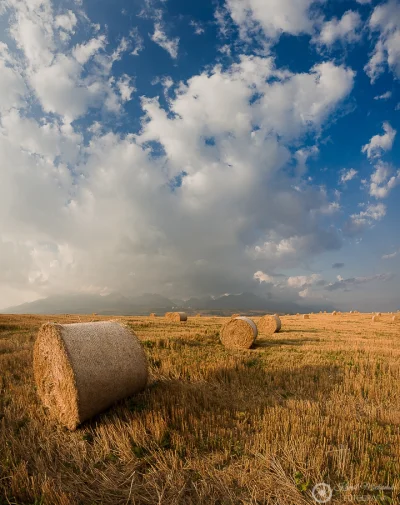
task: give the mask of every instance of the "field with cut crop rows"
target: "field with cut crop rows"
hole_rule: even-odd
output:
[[[370,314],[317,314],[305,320],[300,316],[282,316],[282,333],[257,338],[255,348],[245,351],[226,350],[219,341],[219,330],[227,318],[189,317],[187,322],[168,322],[161,318],[130,317],[119,318],[129,323],[143,344],[150,366],[150,383],[144,392],[123,402],[71,433],[54,423],[47,415],[36,394],[32,371],[32,348],[39,326],[46,321],[73,322],[109,319],[95,316],[0,316],[0,504],[105,505],[143,505],[314,504],[312,490],[317,483],[328,483],[333,493],[330,503],[399,503],[400,483],[400,324],[386,315],[373,324]]]

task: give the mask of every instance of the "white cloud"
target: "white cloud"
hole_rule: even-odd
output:
[[[370,142],[362,147],[362,152],[367,154],[367,158],[374,158],[379,157],[382,153],[382,151],[388,151],[392,149],[393,143],[397,132],[391,126],[388,122],[383,122],[383,128],[385,133],[382,135],[376,135],[371,138]]]
[[[205,30],[203,26],[200,22],[193,20],[190,22],[190,26],[192,26],[194,30],[195,35],[200,35],[204,34]]]
[[[400,3],[396,0],[390,0],[384,4],[377,5],[374,10],[369,21],[369,26],[370,32],[379,32],[379,38],[375,46],[374,51],[368,63],[364,68],[373,83],[385,69],[386,64],[399,79],[400,75]]]
[[[306,286],[310,286],[314,284],[318,281],[322,279],[320,274],[312,274],[309,276],[296,276],[288,277],[287,280],[287,284],[289,287],[296,288],[302,288]]]
[[[166,34],[163,26],[160,22],[156,22],[154,26],[154,32],[152,36],[151,35],[151,40],[157,44],[165,50],[170,54],[171,58],[176,59],[178,55],[179,41],[179,37],[172,38],[170,39]]]
[[[355,0],[358,2],[356,3],[363,4],[369,4],[373,1],[371,0]]]
[[[348,170],[344,169],[341,172],[340,179],[339,183],[344,184],[352,180],[356,177],[358,173],[355,169],[352,168]]]
[[[104,50],[107,43],[105,35],[101,35],[91,39],[87,42],[76,46],[72,53],[75,58],[81,65],[85,65],[91,58],[101,50]]]
[[[381,203],[376,204],[368,204],[364,210],[356,214],[352,214],[348,223],[345,230],[347,234],[351,235],[355,235],[361,232],[368,226],[372,226],[376,222],[381,220],[385,217],[386,213],[386,206]]]
[[[284,32],[294,35],[298,35],[302,33],[307,33],[311,34],[313,30],[313,24],[312,15],[310,9],[316,0],[270,0],[266,2],[263,0],[226,0],[226,6],[233,20],[239,27],[243,37],[247,38],[248,34],[261,29],[268,38],[274,39]]]
[[[264,273],[265,272],[260,271],[256,271],[258,272],[254,273],[253,278],[257,280],[261,283],[265,283],[272,284],[275,282],[274,277]]]
[[[74,13],[70,10],[65,13],[66,14],[59,15],[55,17],[55,26],[59,28],[61,28],[67,32],[73,32],[74,29],[77,23],[77,19]]]
[[[387,100],[391,98],[392,94],[392,92],[391,91],[387,91],[381,95],[376,96],[375,95],[374,100]]]
[[[380,161],[375,165],[375,170],[371,176],[369,194],[377,198],[386,198],[391,190],[400,183],[400,170],[393,174],[393,168],[388,164]]]
[[[2,110],[0,132],[0,250],[13,260],[8,271],[0,267],[0,283],[10,291],[20,289],[24,297],[41,296],[73,289],[132,290],[132,277],[126,273],[134,272],[135,291],[162,291],[165,295],[217,294],[254,289],[254,272],[271,272],[280,265],[296,266],[305,259],[342,246],[342,238],[325,209],[336,210],[325,191],[288,170],[296,161],[295,153],[306,140],[315,144],[321,129],[353,89],[354,73],[344,66],[328,62],[313,67],[310,72],[294,73],[277,69],[272,58],[243,56],[228,68],[213,67],[180,84],[163,107],[156,98],[142,98],[143,117],[140,132],[122,134],[101,119],[104,107],[118,111],[132,95],[133,83],[125,76],[114,75],[113,62],[132,48],[129,39],[122,39],[117,50],[108,55],[106,40],[87,25],[87,38],[76,47],[60,46],[54,31],[54,15],[49,6],[33,14],[28,2],[18,2],[18,11],[11,19],[21,53],[15,53],[10,83],[19,92],[1,95]],[[81,129],[79,116],[89,128]],[[22,34],[25,21],[31,28]],[[15,103],[21,110],[11,110]]]
[[[348,11],[342,15],[342,19],[335,18],[323,23],[319,34],[315,38],[316,43],[330,47],[337,41],[341,41],[351,43],[359,40],[360,36],[359,30],[361,26],[361,18],[359,12]]]
[[[382,256],[382,259],[386,260],[388,259],[392,259],[396,257],[399,253],[400,251],[395,251],[395,252],[388,254]]]
[[[117,82],[117,87],[121,96],[121,98],[122,102],[126,102],[131,100],[132,93],[133,94],[136,90],[136,89],[132,84],[132,78],[126,74],[125,74],[119,78]]]

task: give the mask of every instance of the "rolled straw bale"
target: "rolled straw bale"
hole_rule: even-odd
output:
[[[174,313],[169,313],[168,320],[172,322],[176,322],[187,321],[187,317],[186,313],[182,312],[172,312]]]
[[[259,332],[268,335],[279,332],[281,328],[281,321],[278,315],[267,315],[262,317],[257,324],[257,328]]]
[[[310,319],[310,316],[308,314],[304,314],[303,317],[303,319]]]
[[[398,315],[393,315],[392,320],[394,322],[399,322],[400,320],[400,316]]]
[[[372,321],[374,322],[378,322],[380,321],[380,317],[377,315],[373,315],[372,317]]]
[[[236,319],[234,318],[240,317],[240,314],[232,314],[231,317],[231,319]]]
[[[221,329],[221,342],[225,347],[233,349],[249,349],[252,345],[257,337],[258,332],[255,323],[250,319],[244,316],[240,316],[227,322]]]
[[[338,312],[334,311],[333,310],[332,315],[336,316],[334,315],[337,315],[337,313]]]
[[[73,431],[79,424],[104,410],[117,401],[134,394],[145,388],[148,376],[147,362],[145,354],[139,341],[133,332],[126,326],[115,321],[102,321],[98,322],[66,324],[46,323],[40,329],[34,346],[33,361],[34,375],[38,393],[43,403],[49,410],[49,415]]]
[[[149,317],[154,319],[156,316],[156,314],[155,313],[151,313]]]
[[[166,312],[164,317],[168,320],[171,316],[171,314],[174,314],[171,312]]]
[[[199,312],[198,315],[197,313],[195,317],[199,318],[200,316],[201,318],[201,314]]]

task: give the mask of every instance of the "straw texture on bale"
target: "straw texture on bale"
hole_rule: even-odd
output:
[[[251,319],[241,316],[243,317],[238,317],[229,321],[222,327],[220,341],[225,347],[233,349],[248,349],[253,345],[258,333],[255,323]]]
[[[133,332],[126,326],[115,321],[102,321],[100,322],[65,324],[46,323],[40,329],[34,346],[33,361],[34,375],[38,393],[43,403],[49,410],[49,415],[73,431],[79,424],[106,409],[116,402],[144,389],[148,378],[147,360],[141,344]]]
[[[182,312],[170,312],[165,314],[165,316],[168,321],[174,322],[187,321],[187,317],[186,313]]]
[[[310,316],[308,314],[304,314],[303,317],[303,319],[310,319]]]
[[[268,335],[279,332],[281,329],[281,321],[278,315],[267,315],[262,317],[258,322],[257,326],[259,333],[262,333]]]

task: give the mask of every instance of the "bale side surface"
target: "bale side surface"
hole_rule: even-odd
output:
[[[49,409],[50,415],[70,429],[75,429],[79,424],[104,410],[117,401],[140,391],[146,386],[148,375],[146,356],[138,339],[126,326],[112,321],[91,322],[62,325],[46,323],[39,331],[34,350],[34,373],[39,395],[44,403]]]
[[[255,324],[251,319],[244,317],[238,317],[231,320],[222,327],[221,332],[221,342],[225,347],[233,349],[249,349],[254,342],[257,336],[257,328]]]
[[[259,321],[257,327],[259,332],[268,335],[279,332],[281,329],[281,321],[278,315],[274,314],[276,315],[267,315],[262,317]]]
[[[169,313],[169,315],[167,319],[172,322],[176,322],[187,321],[187,317],[186,313],[182,312],[172,312],[174,313]]]

